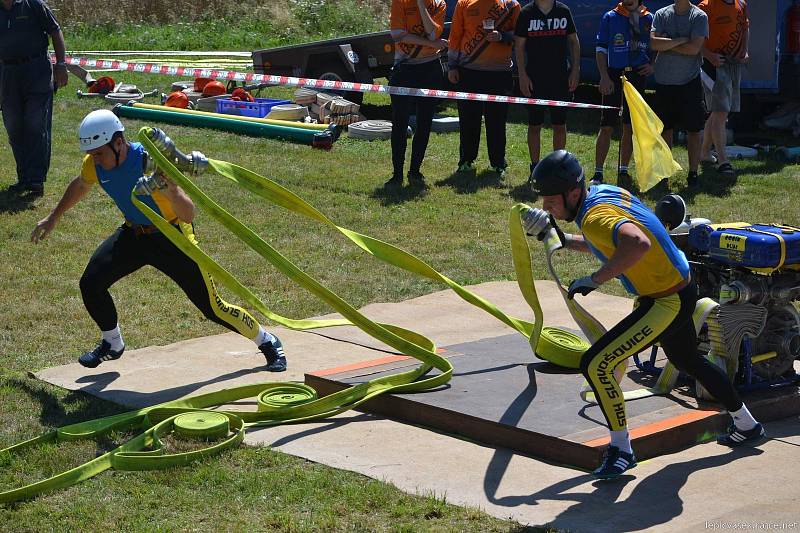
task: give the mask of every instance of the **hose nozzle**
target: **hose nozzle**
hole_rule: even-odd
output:
[[[147,136],[155,145],[162,154],[178,169],[184,171],[197,175],[203,173],[208,167],[208,160],[204,154],[198,151],[192,151],[190,155],[186,155],[179,150],[169,136],[162,130],[158,128],[148,128],[146,131]],[[150,156],[145,158],[144,173],[147,174],[152,173],[155,169],[155,163]]]

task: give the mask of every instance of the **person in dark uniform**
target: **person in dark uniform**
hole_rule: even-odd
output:
[[[580,73],[580,45],[571,11],[564,3],[552,0],[535,0],[526,5],[521,12],[515,28],[515,53],[521,94],[526,97],[549,100],[568,101],[578,85]],[[545,106],[527,106],[529,116],[527,138],[532,172],[540,157],[541,128],[544,122]],[[553,150],[565,149],[566,144],[566,107],[549,107],[550,119],[553,132]]]
[[[67,85],[67,72],[65,60],[65,43],[60,27],[49,7],[41,0],[0,0],[0,103],[4,123],[16,163],[17,183],[8,188],[13,191],[41,196],[49,168],[51,151],[51,129],[53,96],[54,90]],[[48,34],[52,41],[57,63],[52,66],[48,53]]]

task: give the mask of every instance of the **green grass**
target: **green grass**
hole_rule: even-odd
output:
[[[0,509],[1,528],[12,530],[70,529],[90,530],[127,529],[371,530],[405,531],[428,530],[506,531],[522,529],[518,524],[497,520],[475,510],[449,505],[439,496],[409,496],[388,485],[261,448],[245,447],[189,468],[147,473],[108,472],[74,487]],[[509,175],[503,182],[484,170],[488,164],[483,143],[477,179],[454,177],[459,134],[433,135],[423,170],[432,186],[426,193],[385,194],[381,185],[391,175],[389,141],[361,142],[342,137],[331,152],[315,151],[306,146],[182,127],[163,126],[183,150],[202,150],[208,157],[231,161],[278,181],[321,209],[339,225],[400,245],[461,284],[514,279],[507,233],[508,210],[515,202],[529,200],[522,185],[529,171],[523,110],[514,110],[508,128]],[[75,79],[57,95],[54,115],[52,164],[45,197],[29,204],[3,191],[15,180],[13,156],[5,142],[0,147],[0,290],[6,301],[0,309],[0,406],[0,448],[39,434],[48,429],[120,411],[119,407],[79,393],[67,392],[27,377],[27,372],[71,362],[99,336],[81,301],[77,282],[93,249],[121,222],[119,212],[98,189],[65,216],[52,235],[37,247],[29,242],[30,232],[57,202],[67,183],[78,173],[81,157],[76,140],[77,125],[100,101],[74,98]],[[289,258],[357,307],[373,302],[398,301],[444,288],[389,267],[357,251],[337,234],[261,202],[221,180],[208,176],[199,179],[200,186]],[[798,167],[757,160],[736,163],[741,176],[734,182],[725,182],[712,172],[701,177],[702,185],[697,192],[685,192],[685,171],[670,179],[671,188],[685,193],[692,213],[717,221],[796,222]],[[150,268],[122,280],[112,290],[129,350],[223,332],[221,328],[204,320],[174,284]],[[273,311],[296,319],[330,312],[326,306],[286,279],[201,213],[196,224],[202,247],[258,294]],[[144,31],[118,27],[112,32],[63,22],[70,48],[208,48],[210,26],[192,26],[192,31],[170,33],[165,25],[166,40],[146,39]],[[18,457],[1,457],[0,491],[85,461],[113,445],[109,442],[58,444]],[[572,112],[569,147],[591,169],[597,114]],[[558,266],[565,280],[588,273],[595,265],[588,256],[566,256]],[[173,79],[118,73],[117,80],[166,90]],[[372,117],[387,116],[388,100],[368,94],[365,107]],[[534,245],[535,277],[546,280],[541,251]],[[233,36],[255,31],[251,21],[228,29]],[[265,46],[254,38],[235,37],[244,49]],[[271,88],[261,96],[285,96],[292,91]],[[146,124],[129,119],[125,124],[131,134]],[[675,157],[685,166],[687,152],[678,146]],[[611,283],[603,289],[622,295],[621,287]],[[582,88],[581,99],[593,97],[590,88]],[[663,190],[645,196],[651,204]]]
[[[172,0],[149,0],[145,2],[126,0],[110,3],[97,3],[88,13],[83,1],[57,0],[51,3],[62,26],[68,48],[75,50],[95,50],[99,49],[112,50],[136,49],[141,50],[205,50],[250,51],[258,49],[386,29],[389,2],[384,0],[300,0],[278,1],[243,0],[235,2]]]

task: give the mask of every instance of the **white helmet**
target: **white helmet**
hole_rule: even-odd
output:
[[[124,126],[115,114],[109,110],[103,109],[90,112],[83,120],[79,127],[79,139],[81,151],[89,151],[101,147],[109,143],[115,133],[124,131]]]

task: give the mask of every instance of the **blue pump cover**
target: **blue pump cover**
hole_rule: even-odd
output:
[[[713,226],[704,224],[693,227],[689,233],[689,245],[700,251],[708,253],[712,258],[722,263],[749,268],[777,268],[800,264],[800,228],[780,225],[753,224],[742,228],[717,229]]]

